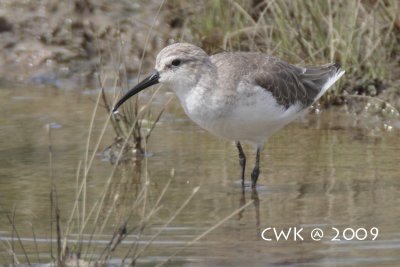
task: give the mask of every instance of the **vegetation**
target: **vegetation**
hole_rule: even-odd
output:
[[[379,105],[372,106],[373,112],[378,112],[376,108],[398,116],[400,89],[400,45],[400,5],[397,0],[343,1],[324,0],[318,1],[265,1],[225,0],[189,2],[178,0],[171,0],[162,9],[172,28],[178,30],[182,40],[197,43],[211,53],[226,50],[247,50],[271,53],[293,63],[310,64],[323,64],[326,60],[340,62],[347,73],[345,81],[325,98],[326,103],[343,103],[350,94],[358,101],[368,98],[382,97],[384,101],[379,100]],[[107,58],[112,58],[113,69],[111,75],[105,72],[103,61],[98,65],[99,81],[101,91],[96,102],[89,129],[86,152],[77,170],[75,198],[67,225],[62,225],[60,220],[61,212],[57,198],[56,183],[53,176],[50,128],[49,133],[50,176],[51,180],[50,199],[52,204],[51,215],[51,234],[55,234],[54,249],[52,240],[51,249],[52,261],[59,266],[91,263],[106,264],[117,252],[121,243],[129,235],[141,236],[153,216],[163,209],[162,200],[168,192],[170,181],[166,184],[155,201],[149,199],[150,178],[147,173],[146,144],[164,109],[154,113],[149,110],[157,88],[144,104],[135,98],[124,105],[119,116],[113,116],[110,111],[121,91],[128,89],[128,76],[125,65],[124,42],[120,41],[120,50],[113,57],[114,51],[108,51]],[[116,137],[115,143],[109,147],[111,161],[115,164],[111,169],[102,194],[93,206],[86,206],[87,183],[95,156],[100,146],[100,141],[110,124],[114,130]],[[194,188],[187,198],[161,228],[144,246],[139,247],[138,239],[118,254],[122,261],[132,265],[157,236],[173,221],[195,195],[199,188]],[[125,188],[122,181],[128,179],[123,173],[118,176],[118,162],[143,157],[145,166],[143,173],[139,164],[133,168],[139,187],[136,194]],[[109,113],[94,148],[90,147],[93,124],[101,102]],[[8,248],[14,264],[18,261],[13,244],[18,242],[24,251],[13,216],[8,216],[14,240]],[[186,244],[190,245],[197,241],[248,206],[250,201]],[[101,246],[97,239],[104,233],[106,225],[114,224],[114,231],[108,244]],[[40,262],[39,250],[33,261],[24,250],[25,262]],[[143,61],[139,62],[137,76],[140,76]],[[145,58],[146,44],[140,59]],[[112,92],[106,88],[111,82]],[[100,59],[106,53],[102,49]],[[122,201],[129,201],[129,206]]]
[[[239,50],[258,51],[276,55],[292,63],[308,65],[323,64],[327,62],[339,62],[346,71],[346,79],[342,79],[335,90],[331,90],[322,100],[323,105],[340,104],[357,101],[365,108],[371,106],[381,111],[383,117],[399,116],[400,103],[396,100],[400,95],[400,33],[400,6],[397,0],[353,1],[333,1],[329,0],[313,1],[255,1],[233,0],[201,1],[194,5],[188,1],[173,0],[164,8],[163,12],[171,12],[169,19],[171,27],[177,27],[183,40],[197,43],[212,54],[223,50],[235,51]],[[142,127],[141,120],[150,113],[138,113],[138,102],[136,97],[134,104],[130,103],[123,108],[122,116],[111,121],[117,135],[117,144],[126,138],[127,125],[135,125],[129,147],[141,154]],[[155,118],[152,130],[161,115],[162,110]],[[106,106],[111,105],[105,100]],[[148,138],[151,131],[144,138]]]
[[[150,107],[154,97],[158,91],[159,87],[152,95],[146,105],[139,101],[137,96],[133,97],[134,101],[128,101],[122,106],[117,114],[113,114],[110,118],[111,125],[116,135],[114,143],[105,150],[111,163],[115,163],[121,150],[124,150],[118,162],[129,162],[133,160],[143,159],[145,155],[144,146],[162,115],[166,106],[170,100],[167,101],[163,108],[154,115]],[[101,97],[104,107],[109,115],[111,114],[114,103],[124,92],[129,89],[128,84],[126,70],[123,63],[119,62],[114,66],[117,66],[111,79],[113,79],[113,96],[111,97],[106,92],[107,77],[100,71],[99,77],[99,81],[101,89]],[[121,60],[120,54],[117,60]],[[125,91],[120,89],[125,87]],[[100,64],[99,69],[103,67]]]
[[[194,5],[185,1],[175,0],[169,5],[175,15],[186,19],[180,24],[186,26],[183,32],[183,39],[198,42],[209,51],[230,50],[246,50],[270,53],[296,64],[322,64],[328,61],[341,63],[346,72],[346,81],[328,96],[330,103],[340,101],[342,96],[346,93],[376,96],[380,94],[386,89],[399,85],[400,73],[400,44],[400,6],[397,0],[351,1],[333,1],[329,0],[313,1],[293,1],[289,0],[275,1],[253,1],[233,0],[201,1]],[[400,94],[398,86],[395,93]]]
[[[118,262],[111,265],[126,266],[135,266],[137,261],[151,244],[156,240],[184,209],[198,192],[201,187],[194,187],[192,191],[187,193],[187,197],[172,213],[163,223],[155,233],[146,233],[151,236],[144,241],[142,236],[153,218],[165,211],[164,199],[167,195],[174,175],[172,170],[171,179],[159,190],[155,200],[150,188],[152,184],[147,168],[147,158],[144,158],[144,169],[141,164],[132,165],[130,170],[126,166],[121,167],[118,163],[122,156],[125,147],[129,142],[128,138],[122,143],[120,152],[115,163],[111,169],[103,189],[97,200],[91,205],[87,204],[88,192],[88,184],[96,155],[110,121],[110,117],[105,121],[100,134],[96,140],[92,140],[92,130],[102,94],[99,94],[91,118],[90,125],[88,129],[87,148],[82,160],[79,161],[75,182],[75,199],[69,212],[65,213],[64,207],[59,203],[57,189],[57,179],[54,175],[52,142],[50,125],[47,127],[49,144],[50,208],[49,212],[50,222],[50,246],[48,252],[50,259],[43,255],[45,251],[39,249],[39,245],[34,231],[35,252],[32,254],[25,246],[21,237],[18,233],[18,222],[14,219],[16,211],[7,216],[11,229],[11,242],[4,244],[11,257],[13,265],[18,265],[25,261],[28,265],[39,263],[50,263],[55,266],[110,266],[109,261],[118,257]],[[182,246],[176,249],[172,254],[156,266],[162,266],[187,247],[194,244],[227,221],[241,212],[255,201],[251,200],[226,216]],[[112,226],[113,231],[107,243],[102,242],[110,233],[104,232]],[[134,124],[127,132],[129,136],[135,128]],[[131,236],[126,246],[121,243]],[[67,217],[66,223],[62,222],[61,217]],[[95,143],[93,148],[88,144]]]

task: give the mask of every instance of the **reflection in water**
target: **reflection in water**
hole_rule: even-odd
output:
[[[255,209],[256,224],[257,234],[259,237],[260,233],[260,201],[259,201],[257,189],[254,188],[252,189],[251,198],[253,201]]]
[[[257,235],[260,235],[260,201],[258,195],[257,188],[251,188],[251,199],[253,202],[255,215],[256,227]],[[246,200],[246,189],[249,189],[245,187],[241,187],[241,191],[239,203],[239,208],[243,207],[247,203]],[[238,214],[238,220],[239,222],[242,218],[245,210],[241,210]]]
[[[101,218],[112,217],[103,227],[103,234],[93,237],[83,232],[83,248],[91,238],[96,244],[98,256],[102,251],[125,221],[128,235],[113,253],[113,258],[121,261],[129,249],[139,251],[162,229],[160,233],[136,261],[139,265],[154,265],[164,259],[249,201],[254,201],[251,205],[200,241],[182,251],[169,266],[396,266],[400,260],[399,214],[400,210],[400,172],[398,166],[399,139],[397,131],[370,136],[351,125],[352,119],[341,109],[329,109],[318,116],[311,114],[304,120],[293,123],[271,138],[261,156],[263,162],[257,190],[239,187],[239,172],[234,144],[216,139],[190,122],[176,103],[171,105],[153,134],[148,149],[154,155],[136,166],[118,167],[112,179],[108,180],[113,166],[99,157],[95,158],[92,171],[88,177],[86,200],[88,211],[108,186],[105,203],[100,213]],[[35,245],[31,231],[33,225],[40,251],[48,251],[49,236],[48,165],[47,141],[44,125],[53,122],[58,126],[52,130],[54,154],[54,175],[57,185],[63,228],[73,207],[76,191],[76,172],[79,160],[83,159],[88,125],[93,104],[88,96],[77,93],[43,88],[19,90],[0,89],[0,111],[2,115],[0,127],[0,239],[11,243],[11,229],[4,214],[16,207],[16,226],[24,242],[25,248],[35,261]],[[335,234],[332,226],[340,230],[377,227],[380,233],[377,240],[331,241]],[[283,230],[293,227],[303,228],[304,240],[264,241],[259,234],[268,226]],[[164,189],[170,183],[160,203],[162,207],[141,231],[129,234],[129,229],[133,229],[157,202]],[[200,189],[177,217],[165,228],[166,223],[198,185]],[[309,234],[314,227],[323,228],[327,237],[318,242],[312,240]],[[105,114],[100,113],[94,124],[93,141],[100,132]],[[147,188],[146,195],[146,208],[134,209],[134,203],[143,198],[143,188]],[[112,142],[113,134],[109,128],[100,147],[105,148]],[[7,252],[0,251],[0,264],[11,262]],[[70,238],[76,238],[77,232],[73,231]],[[42,263],[47,254],[41,254]],[[171,169],[175,170],[171,181]],[[19,252],[18,259],[24,260]]]

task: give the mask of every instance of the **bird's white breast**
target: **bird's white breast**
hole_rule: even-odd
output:
[[[262,144],[267,138],[297,117],[302,108],[300,104],[296,104],[286,109],[279,105],[271,93],[258,86],[251,86],[250,89],[248,84],[239,83],[235,92],[213,91],[207,90],[203,88],[194,88],[185,94],[178,94],[183,107],[188,116],[201,127],[218,136],[232,140],[247,141],[256,144]]]

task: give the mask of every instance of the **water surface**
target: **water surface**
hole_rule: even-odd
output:
[[[164,259],[249,201],[255,202],[192,246],[179,253],[168,266],[397,266],[400,259],[400,172],[398,166],[400,143],[397,130],[372,134],[352,124],[354,119],[341,108],[333,108],[292,123],[270,139],[262,153],[259,185],[256,191],[240,187],[237,151],[232,142],[216,138],[192,123],[184,114],[175,99],[170,105],[150,139],[148,148],[152,156],[141,164],[141,178],[135,175],[135,168],[118,168],[112,183],[113,189],[108,198],[123,198],[118,207],[122,211],[129,208],[141,190],[144,180],[149,179],[148,203],[155,203],[173,173],[171,184],[162,201],[163,208],[151,220],[140,239],[140,246],[144,245],[175,212],[198,185],[200,189],[185,208],[145,251],[137,261],[139,265],[153,266]],[[0,237],[4,245],[0,252],[0,262],[7,264],[12,261],[5,248],[11,242],[12,230],[7,218],[15,211],[15,224],[33,264],[39,262],[34,246],[32,228],[39,244],[41,263],[49,261],[50,216],[49,139],[45,125],[52,123],[51,131],[53,154],[53,173],[57,186],[64,230],[76,196],[76,172],[79,161],[84,159],[88,127],[96,95],[72,90],[65,90],[43,87],[32,87],[3,85],[0,91]],[[86,203],[88,208],[100,197],[113,166],[97,155],[89,177]],[[304,240],[295,240],[292,234],[288,240],[262,240],[261,233],[268,227],[286,231],[291,228],[303,228],[301,234]],[[347,228],[364,228],[369,232],[365,240],[343,240],[343,231]],[[107,244],[111,237],[117,217],[105,227],[104,235],[96,238],[98,246]],[[93,140],[99,135],[107,114],[100,109],[94,123]],[[108,127],[99,152],[110,144],[114,137],[112,129]],[[312,241],[310,233],[316,226],[326,233],[321,241]],[[254,151],[249,145],[245,149],[248,159],[248,177],[254,161]],[[136,236],[129,236],[121,247],[123,251],[136,241]],[[373,242],[370,230],[373,226],[379,229],[379,236]],[[20,248],[16,245],[18,259],[22,262],[26,261]],[[331,241],[336,236],[332,226],[340,230],[339,241]],[[113,262],[117,264],[124,254],[116,252]],[[155,105],[161,106],[165,98],[160,97]],[[90,153],[94,148],[95,140],[90,143]],[[269,231],[267,237],[274,239],[273,232]]]

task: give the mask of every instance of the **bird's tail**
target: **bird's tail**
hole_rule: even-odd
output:
[[[335,82],[340,79],[345,72],[346,71],[342,70],[340,64],[336,63],[332,63],[327,65],[312,67],[307,67],[303,74],[306,80],[311,81],[317,88],[321,88],[319,92],[313,101],[317,101]]]

